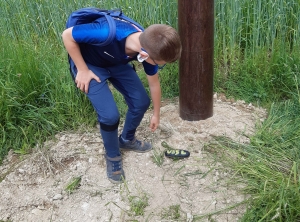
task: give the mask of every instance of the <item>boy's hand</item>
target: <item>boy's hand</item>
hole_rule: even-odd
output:
[[[89,84],[92,79],[94,79],[98,82],[100,83],[101,82],[100,78],[96,75],[90,70],[86,70],[88,71],[78,71],[75,81],[76,83],[78,88],[83,92],[88,93]]]
[[[157,117],[153,115],[151,118],[150,123],[150,128],[153,133],[157,128],[159,124],[159,117]]]

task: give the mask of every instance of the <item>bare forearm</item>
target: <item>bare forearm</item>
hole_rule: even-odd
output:
[[[68,53],[74,62],[78,70],[85,71],[89,70],[81,54],[79,46],[75,41],[72,36],[72,27],[67,29],[63,32],[62,37],[65,47]]]
[[[94,79],[98,82],[101,82],[100,78],[93,73],[88,67],[85,62],[82,56],[79,45],[75,41],[72,36],[72,28],[69,28],[64,31],[62,35],[63,40],[65,47],[76,66],[78,71],[75,80],[75,82],[80,90],[86,93],[88,93],[89,84],[92,79]]]
[[[157,73],[155,76],[148,77],[149,84],[151,96],[153,104],[153,116],[151,117],[150,124],[150,128],[153,133],[157,128],[159,126],[160,118],[160,114],[161,96],[161,89]]]
[[[159,82],[158,85],[157,85],[150,87],[150,91],[153,104],[153,115],[157,117],[161,116],[160,115],[161,98],[161,90]]]

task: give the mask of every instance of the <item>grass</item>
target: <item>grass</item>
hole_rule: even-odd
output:
[[[82,176],[80,176],[78,177],[72,178],[71,182],[68,183],[65,189],[65,190],[68,194],[72,194],[75,190],[79,188]]]
[[[247,184],[245,192],[252,195],[247,211],[241,221],[299,221],[300,204],[299,183],[299,145],[300,76],[299,72],[300,56],[299,48],[300,20],[300,6],[298,0],[251,1],[217,0],[215,4],[215,66],[214,87],[215,91],[224,92],[228,97],[232,97],[266,107],[269,111],[268,119],[260,126],[248,145],[236,144],[224,138],[218,138],[217,144],[210,144],[224,154],[222,160],[235,170],[241,182]],[[60,36],[64,29],[67,16],[74,10],[81,7],[92,6],[108,8],[122,8],[124,13],[136,20],[146,27],[154,23],[164,23],[177,27],[177,1],[157,0],[146,1],[128,0],[97,1],[93,0],[88,2],[81,0],[61,1],[47,0],[30,1],[20,0],[0,1],[1,36],[0,40],[0,164],[10,149],[22,154],[29,152],[33,146],[60,131],[76,129],[80,126],[94,126],[96,122],[95,114],[89,102],[82,93],[77,93],[69,75],[65,51]],[[163,97],[170,98],[179,96],[178,81],[178,64],[167,65],[160,75]],[[121,96],[117,92],[115,96],[122,115],[126,113],[126,106]],[[147,82],[144,73],[138,73],[147,88]],[[238,158],[234,163],[228,157]]]
[[[225,164],[236,171],[238,176],[236,180],[245,185],[244,192],[251,195],[247,211],[241,221],[300,221],[300,153],[299,149],[300,143],[299,137],[300,133],[300,121],[299,112],[300,108],[299,97],[294,100],[275,104],[270,109],[269,116],[262,125],[258,127],[257,132],[251,139],[251,144],[238,144],[229,140],[228,138],[216,138],[217,143],[210,145],[213,149],[223,153],[218,157]]]
[[[146,192],[139,187],[135,187],[135,189],[134,191],[130,191],[128,187],[128,185],[126,181],[124,181],[124,182],[121,186],[121,194],[123,198],[128,204],[130,209],[128,211],[119,207],[115,202],[114,204],[128,214],[128,216],[144,216],[145,210],[145,209],[149,204],[148,202],[149,198]]]
[[[172,205],[167,208],[165,208],[163,209],[161,214],[161,218],[166,220],[179,221],[181,219],[181,221],[184,221],[183,217],[182,219],[181,217],[182,209],[181,211],[180,205]]]
[[[130,205],[130,211],[136,216],[142,216],[144,215],[144,211],[145,209],[148,205],[148,199],[147,195],[143,194],[142,196],[129,196],[128,198]]]
[[[295,50],[285,55],[280,48],[276,48],[267,58],[266,53],[264,49],[252,56],[243,60],[241,64],[237,61],[233,62],[230,72],[226,77],[222,77],[216,81],[220,81],[219,85],[224,91],[225,89],[227,95],[240,99],[243,99],[248,102],[254,102],[259,105],[270,106],[273,101],[277,101],[291,99],[294,91],[296,93],[298,84],[294,84],[295,80],[299,78],[299,58],[299,51]]]
[[[159,150],[157,149],[153,149],[153,155],[151,157],[153,162],[159,167],[161,167],[163,165],[164,159],[164,151]]]

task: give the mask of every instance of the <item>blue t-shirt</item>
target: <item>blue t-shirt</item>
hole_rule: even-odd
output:
[[[137,60],[138,53],[133,57],[126,56],[125,49],[126,38],[130,35],[136,32],[140,31],[134,26],[128,22],[115,19],[116,25],[116,35],[113,41],[109,45],[105,46],[101,46],[93,45],[99,43],[104,42],[107,38],[109,34],[109,27],[107,22],[105,18],[101,18],[92,23],[86,24],[77,25],[73,27],[72,35],[74,39],[79,45],[84,61],[92,65],[100,67],[108,67],[120,64],[126,64],[133,60]],[[158,70],[158,66],[150,64],[144,61],[142,64],[147,75],[152,75],[156,74]]]

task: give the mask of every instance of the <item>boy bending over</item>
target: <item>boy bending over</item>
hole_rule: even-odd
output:
[[[170,63],[179,59],[181,52],[181,45],[179,36],[175,29],[167,25],[159,24],[154,24],[143,30],[128,22],[116,19],[116,34],[114,40],[109,45],[100,47],[93,44],[103,42],[107,39],[109,32],[109,26],[105,19],[99,21],[87,24],[76,25],[65,30],[62,35],[63,40],[65,47],[71,58],[71,69],[74,76],[77,87],[87,95],[97,113],[101,133],[106,153],[105,157],[107,166],[107,175],[109,180],[114,183],[120,183],[125,177],[120,150],[126,151],[147,152],[151,150],[152,146],[150,143],[136,139],[135,132],[150,104],[150,100],[136,72],[128,62],[138,59],[143,65],[148,81],[154,108],[150,123],[150,128],[153,133],[159,125],[160,117],[161,89],[158,74],[158,69],[161,69],[166,63]],[[123,95],[128,106],[124,127],[120,136],[118,138],[118,128],[120,115],[112,94],[109,88],[107,80]]]

